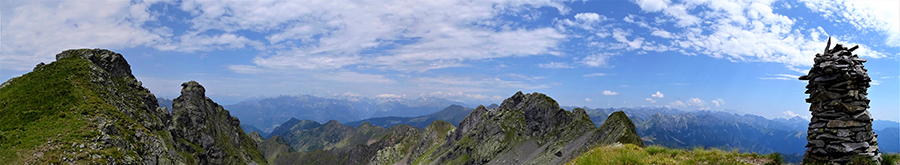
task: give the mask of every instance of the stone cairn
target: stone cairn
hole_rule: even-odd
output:
[[[872,129],[872,115],[867,111],[870,100],[866,97],[870,79],[863,65],[866,60],[859,57],[851,52],[857,49],[858,45],[847,49],[838,43],[833,49],[829,49],[831,42],[830,37],[823,54],[816,54],[815,63],[807,75],[800,76],[799,80],[809,80],[806,92],[811,97],[805,100],[811,104],[810,109],[812,116],[808,129],[808,139],[807,149],[804,156],[804,164],[810,164],[814,162],[833,164],[845,164],[857,157],[862,157],[877,162],[881,160],[875,134]]]

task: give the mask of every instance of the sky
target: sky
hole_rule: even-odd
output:
[[[814,54],[823,50],[830,36],[833,44],[860,45],[854,53],[869,60],[865,65],[873,81],[868,96],[872,101],[870,110],[876,119],[900,121],[900,60],[900,1],[888,0],[855,1],[711,0],[635,0],[573,1],[539,0],[414,1],[402,0],[247,1],[243,0],[49,1],[0,0],[0,79],[4,80],[30,72],[37,63],[54,61],[56,53],[75,48],[104,48],[123,54],[130,64],[134,75],[157,96],[171,99],[179,96],[181,82],[196,80],[206,87],[208,96],[221,104],[233,104],[247,99],[306,94],[323,97],[360,96],[375,98],[404,98],[437,97],[473,104],[499,103],[517,91],[546,93],[564,106],[585,106],[595,108],[624,107],[667,107],[685,110],[712,110],[753,114],[770,118],[809,117],[805,81],[796,80],[812,67]]]

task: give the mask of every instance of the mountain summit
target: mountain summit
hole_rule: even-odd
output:
[[[132,76],[130,66],[122,55],[108,50],[97,49],[68,50],[56,55],[56,61],[49,64],[39,63],[31,72],[9,80],[0,85],[0,116],[0,164],[147,164],[187,164],[210,163],[239,164],[266,164],[254,143],[240,130],[239,121],[231,116],[219,106],[204,96],[202,88],[197,82],[186,83],[188,87],[176,101],[174,114],[170,114],[166,108],[160,108],[155,96]],[[203,113],[206,117],[189,116]]]

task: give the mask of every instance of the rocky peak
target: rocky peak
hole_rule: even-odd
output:
[[[341,123],[336,120],[330,120],[323,125],[326,127],[337,127],[344,126]]]
[[[565,110],[561,109],[556,101],[548,96],[547,95],[535,92],[530,94],[524,94],[520,91],[504,101],[498,109],[503,110],[519,110],[524,111],[526,127],[525,134],[530,135],[541,136],[545,133],[550,132],[555,126],[564,125],[568,125],[573,120],[571,116],[566,113]]]
[[[195,98],[205,99],[206,98],[205,93],[205,88],[195,81],[190,81],[182,84],[180,85],[182,86],[181,95],[182,97]]]
[[[604,123],[597,129],[600,133],[594,135],[601,135],[594,138],[602,143],[609,144],[613,143],[632,144],[643,147],[644,145],[643,141],[637,132],[635,126],[628,116],[622,111],[617,111],[612,113]]]
[[[205,96],[205,90],[200,84],[195,81],[190,81],[182,84],[181,96],[173,100],[173,126],[170,131],[174,138],[184,140],[176,140],[176,146],[179,150],[194,153],[193,158],[198,161],[197,164],[248,163],[255,163],[254,157],[258,158],[261,157],[261,152],[249,150],[256,147],[251,138],[240,129],[240,121],[221,106]]]
[[[130,66],[122,55],[109,50],[103,49],[75,49],[67,50],[63,52],[56,55],[56,60],[72,57],[77,58],[87,59],[107,72],[113,77],[125,77],[134,78],[131,71]]]

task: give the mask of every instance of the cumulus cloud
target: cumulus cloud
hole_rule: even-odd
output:
[[[593,100],[589,98],[585,98],[586,103],[587,102],[591,102]]]
[[[657,93],[651,95],[652,97],[659,98],[663,98],[664,96],[664,94],[659,91],[655,92]]]
[[[656,103],[657,101],[653,99],[649,98],[645,98],[645,100],[651,102],[652,103]]]
[[[605,90],[601,93],[604,95],[610,96],[613,95],[619,95],[617,94],[619,93],[608,90]]]
[[[816,52],[820,52],[829,35],[820,27],[811,27],[805,28],[796,26],[796,20],[774,12],[772,1],[678,1],[656,0],[634,0],[643,12],[656,13],[663,15],[657,21],[650,24],[630,16],[624,21],[636,24],[651,31],[651,35],[667,39],[672,43],[663,49],[658,46],[646,48],[662,51],[675,51],[687,55],[701,54],[733,61],[764,62],[782,63],[789,67],[813,65],[811,60]],[[852,17],[854,24],[863,29],[888,29],[892,26],[876,26],[884,24],[869,22],[895,22],[900,27],[900,19],[887,20],[882,18],[894,18],[898,15],[875,17],[872,11],[854,12],[857,7],[847,7],[849,3],[825,1],[806,1],[807,6],[821,13],[827,17]],[[614,31],[613,36],[618,42],[628,45],[628,50],[635,50],[649,43],[639,37],[629,38],[629,31]],[[868,58],[883,58],[890,55],[873,50],[862,50],[870,47],[862,45],[857,53]],[[661,31],[670,26],[681,27],[682,31]],[[833,43],[839,42],[848,45],[856,45],[857,43],[842,41],[837,37]],[[896,42],[900,46],[900,39],[886,39],[890,42]],[[897,13],[897,10],[891,9],[881,13]],[[892,30],[889,34],[900,33],[900,30]],[[849,13],[844,15],[834,13]],[[788,79],[775,77],[774,79]]]
[[[719,98],[718,99],[712,100],[709,102],[713,103],[714,106],[719,107],[723,104],[725,103],[723,99]]]
[[[853,25],[856,29],[866,31],[873,30],[888,34],[885,40],[885,44],[895,47],[900,47],[900,10],[897,10],[897,6],[900,6],[900,1],[852,1],[844,0],[826,1],[802,0],[805,6],[820,14],[828,20],[842,22],[848,22]]]
[[[640,48],[644,42],[644,38],[640,37],[636,37],[632,40],[627,39],[626,37],[630,35],[631,32],[626,31],[621,29],[614,29],[612,36],[617,41],[625,44],[628,45],[628,50],[631,50]]]
[[[683,107],[687,106],[684,102],[680,101],[673,101],[675,102],[671,102],[670,105],[670,106],[677,107]]]
[[[692,98],[688,99],[686,104],[689,106],[705,106],[705,101],[702,100],[698,98]]]
[[[55,60],[54,55],[66,49],[79,48],[105,48],[114,49],[131,48],[139,46],[154,46],[166,42],[171,35],[171,29],[163,27],[157,27],[143,28],[145,23],[157,17],[149,12],[148,7],[153,4],[146,2],[116,1],[98,1],[90,3],[84,3],[80,1],[24,1],[18,6],[3,6],[3,20],[0,24],[0,37],[4,42],[0,43],[0,64],[4,69],[19,70],[29,70],[36,64],[40,62],[50,62]],[[96,6],[103,6],[103,10],[97,10]]]
[[[274,54],[259,56],[252,61],[259,67],[281,69],[330,69],[356,65],[404,71],[419,71],[462,66],[463,61],[505,57],[561,54],[556,48],[566,36],[551,28],[517,28],[499,31],[481,27],[500,26],[478,23],[500,17],[504,13],[526,11],[543,6],[553,7],[564,13],[569,9],[556,2],[519,1],[513,2],[489,2],[485,1],[471,2],[439,1],[427,3],[407,3],[400,1],[373,3],[358,1],[328,1],[316,2],[282,1],[255,3],[240,1],[213,2],[189,1],[182,4],[182,9],[201,14],[190,20],[196,30],[217,29],[227,31],[244,30],[274,32],[266,37],[274,47],[291,47],[285,50],[276,49]],[[382,54],[364,54],[367,49],[386,49]],[[600,19],[588,14],[578,17],[587,20]],[[304,42],[303,46],[289,44]]]
[[[577,20],[583,22],[593,23],[602,21],[608,19],[604,16],[602,16],[596,13],[579,13],[574,16],[574,18]]]

